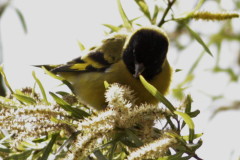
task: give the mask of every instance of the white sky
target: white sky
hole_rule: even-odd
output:
[[[4,60],[4,65],[7,76],[12,87],[16,89],[26,86],[33,85],[34,81],[31,74],[32,70],[37,71],[37,75],[43,83],[50,90],[60,90],[57,86],[59,83],[44,75],[41,71],[29,66],[36,64],[52,64],[63,63],[80,55],[80,51],[77,44],[77,39],[87,46],[93,45],[103,37],[105,28],[101,24],[110,24],[117,25],[122,23],[115,0],[73,0],[69,1],[65,0],[15,0],[12,4],[21,10],[25,18],[28,29],[28,35],[24,34],[22,27],[16,14],[13,8],[8,8],[1,19],[1,33],[3,46]],[[226,160],[230,158],[232,153],[232,160],[237,159],[240,155],[240,127],[238,123],[240,120],[239,111],[221,113],[213,120],[209,122],[208,118],[211,110],[220,105],[226,105],[233,100],[239,100],[240,90],[239,84],[228,84],[228,78],[223,74],[213,75],[205,71],[214,65],[214,59],[209,56],[205,56],[203,60],[202,66],[198,71],[198,77],[187,92],[193,96],[194,102],[194,107],[201,110],[201,114],[196,120],[196,126],[199,132],[204,132],[203,140],[204,144],[197,154],[204,159],[211,159]],[[175,65],[176,58],[173,56],[176,55],[175,50],[170,48],[169,55],[169,60],[175,68],[187,69],[197,57],[202,50],[198,43],[184,51],[180,60]],[[211,22],[208,23],[199,21],[192,24],[192,28],[205,34],[211,34],[216,32],[216,28],[225,23]],[[123,6],[130,19],[140,15],[137,7],[133,1],[123,0]],[[223,65],[227,66],[234,61],[229,54],[233,54],[239,48],[238,44],[225,48]],[[199,91],[203,91],[212,95],[224,92],[229,101],[220,101],[219,104],[212,104],[209,98]],[[184,6],[181,12],[189,11],[195,3],[195,1],[181,0]],[[224,0],[222,5],[226,9],[232,10],[233,6],[231,1]],[[180,82],[176,80],[183,78],[184,72],[175,73],[174,82]],[[208,7],[212,10],[217,10],[213,2],[208,2]],[[171,23],[164,26],[166,30],[171,31]],[[240,27],[239,18],[233,22]],[[212,52],[216,52],[216,48],[210,48]],[[184,41],[188,42],[184,37]]]

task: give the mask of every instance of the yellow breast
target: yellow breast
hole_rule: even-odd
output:
[[[76,74],[70,73],[64,73],[62,76],[72,83],[75,93],[79,98],[82,103],[89,105],[99,110],[104,108],[106,105],[104,94],[105,93],[104,80],[111,84],[112,83],[119,83],[124,85],[128,85],[134,92],[136,97],[136,104],[144,103],[157,104],[158,102],[155,97],[152,96],[144,87],[141,83],[139,79],[134,78],[129,72],[122,61],[118,61],[120,62],[113,64],[110,68],[104,72],[98,72],[80,73]],[[162,94],[166,94],[169,88],[171,80],[172,71],[167,59],[163,65],[162,72],[156,76],[149,82],[159,90]]]

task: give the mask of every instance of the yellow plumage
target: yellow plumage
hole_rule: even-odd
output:
[[[122,60],[113,65],[108,71],[103,73],[101,72],[89,72],[85,73],[77,74],[62,73],[61,75],[66,79],[72,83],[74,90],[75,88],[75,93],[83,103],[91,106],[99,110],[107,106],[106,105],[104,94],[105,93],[104,80],[111,84],[112,83],[119,83],[124,85],[128,85],[134,91],[136,99],[136,104],[147,103],[153,104],[157,104],[158,100],[149,93],[144,87],[141,83],[139,79],[134,78],[129,72],[125,66]],[[168,61],[165,61],[163,71],[152,80],[148,81],[159,90],[162,94],[166,94],[168,90],[171,81],[171,77],[172,71]]]
[[[141,74],[154,86],[163,94],[167,93],[171,81],[172,71],[170,66],[166,58],[166,56],[168,45],[168,40],[165,33],[158,28],[146,27],[139,29],[129,36],[122,34],[116,34],[113,36],[102,41],[102,43],[99,47],[95,47],[90,50],[88,54],[73,60],[64,65],[59,66],[51,70],[63,77],[73,85],[74,92],[82,103],[93,107],[98,110],[103,109],[106,105],[104,94],[105,93],[104,80],[111,84],[112,83],[118,83],[129,86],[134,92],[136,99],[136,104],[146,103],[157,104],[158,102],[144,87],[137,76]]]

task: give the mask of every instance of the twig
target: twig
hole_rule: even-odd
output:
[[[177,0],[168,0],[168,5],[166,9],[167,10],[165,10],[160,22],[159,21],[158,27],[161,27],[165,22],[165,18],[169,11],[172,7],[172,6],[175,2]]]
[[[204,160],[202,158],[198,157],[199,156],[195,154],[193,157],[197,160]]]

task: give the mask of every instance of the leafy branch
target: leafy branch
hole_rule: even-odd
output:
[[[160,27],[166,22],[165,19],[168,13],[172,7],[173,5],[176,1],[177,0],[168,0],[168,5],[164,12],[162,17],[160,21],[157,26]]]

